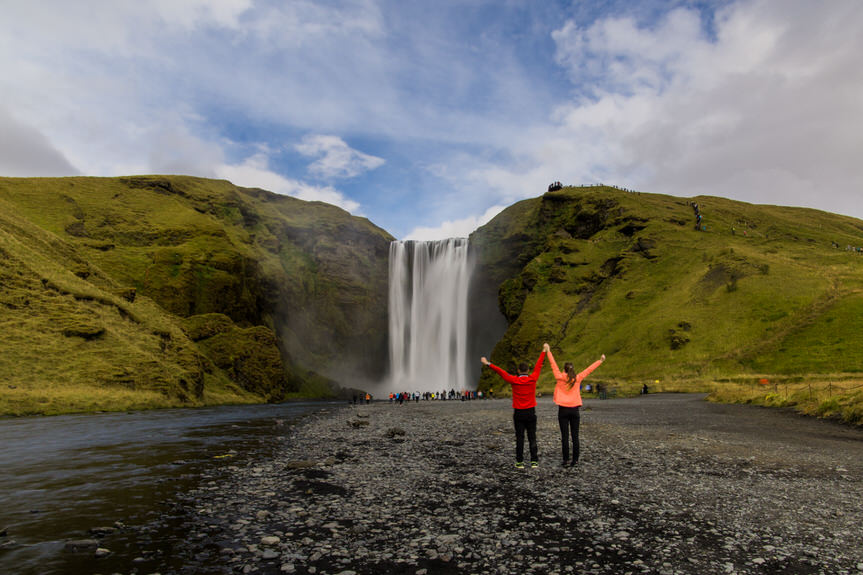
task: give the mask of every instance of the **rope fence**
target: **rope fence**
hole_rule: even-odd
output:
[[[765,379],[760,379],[756,385],[772,389],[774,394],[779,395],[781,391],[786,399],[791,395],[805,392],[809,400],[818,400],[831,398],[835,395],[844,395],[859,390],[863,389],[863,383],[859,382],[836,382],[832,381],[824,382],[781,382],[777,381],[771,382]]]

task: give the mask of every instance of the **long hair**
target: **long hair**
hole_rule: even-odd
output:
[[[567,389],[571,390],[575,384],[577,380],[577,375],[571,362],[566,362],[564,365],[564,370],[567,376]]]

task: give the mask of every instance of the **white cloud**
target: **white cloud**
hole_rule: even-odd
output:
[[[582,82],[587,78],[601,79],[601,85],[627,91],[643,86],[660,90],[671,74],[680,73],[681,60],[685,60],[690,51],[701,42],[700,20],[698,12],[680,9],[669,13],[655,30],[641,29],[632,18],[611,18],[599,21],[586,29],[579,28],[570,20],[560,29],[553,32],[552,37],[557,44],[557,61],[570,70],[575,81]]]
[[[226,179],[239,186],[261,188],[276,193],[293,196],[308,201],[320,201],[338,206],[349,212],[356,214],[360,214],[360,204],[346,197],[338,191],[330,186],[322,187],[313,186],[300,181],[288,178],[269,169],[269,162],[265,153],[261,152],[246,159],[242,164],[217,166],[215,170],[218,177]]]
[[[185,174],[211,178],[217,176],[217,167],[224,162],[224,154],[222,148],[216,143],[193,136],[183,124],[176,124],[155,130],[149,137],[151,148],[149,156],[150,172],[162,174]]]
[[[863,186],[863,167],[858,158],[863,142],[863,69],[858,62],[863,46],[863,13],[857,0],[833,0],[825,5],[802,0],[742,0],[701,3],[666,1],[663,5],[726,5],[716,15],[679,8],[655,19],[657,10],[638,10],[623,2],[602,3],[589,10],[538,3],[443,2],[435,12],[416,4],[365,0],[266,2],[247,0],[116,2],[81,0],[77,2],[6,2],[0,27],[0,95],[14,123],[0,118],[0,140],[14,136],[16,144],[0,163],[48,176],[70,169],[95,176],[164,171],[209,176],[232,170],[237,182],[329,201],[356,211],[359,205],[332,186],[315,186],[299,180],[306,175],[327,182],[368,174],[376,192],[348,188],[392,227],[414,228],[418,221],[446,220],[433,234],[464,234],[474,224],[467,214],[541,194],[553,179],[569,184],[603,182],[675,195],[711,194],[758,202],[803,204],[863,216],[858,190]],[[287,134],[316,133],[300,144],[312,162],[307,173],[282,177],[264,160],[231,164],[227,159],[252,140],[280,149]],[[336,134],[385,145],[388,170],[380,170],[382,151],[353,149]],[[559,15],[592,14],[611,9],[615,14],[586,24]],[[629,15],[651,14],[649,23]]]
[[[309,173],[326,179],[341,178],[351,178],[379,167],[385,163],[384,159],[359,152],[351,148],[340,137],[324,135],[308,135],[295,147],[303,156],[319,158],[309,166]]]
[[[863,67],[859,66],[859,55],[863,50],[863,12],[856,1],[832,2],[829,8],[801,0],[784,2],[766,1],[739,1],[716,15],[716,38],[705,36],[695,11],[675,10],[651,28],[640,27],[630,19],[604,19],[585,29],[569,21],[553,34],[559,62],[568,68],[574,85],[581,81],[594,82],[588,97],[582,96],[558,107],[539,134],[538,144],[511,148],[517,162],[482,166],[472,171],[472,179],[505,189],[536,184],[540,174],[572,184],[600,181],[656,192],[681,195],[712,194],[760,203],[804,205],[863,216],[856,198],[863,183],[863,173],[857,152],[863,148]]]
[[[239,27],[239,17],[253,6],[252,0],[155,0],[154,5],[160,16],[167,22],[180,25],[186,28],[194,28],[200,26],[213,25],[231,28]]]
[[[506,205],[497,205],[487,209],[481,216],[473,216],[451,221],[445,221],[436,227],[416,227],[403,238],[405,240],[417,240],[426,241],[462,237],[466,237],[479,227],[487,223],[495,216],[505,209]]]

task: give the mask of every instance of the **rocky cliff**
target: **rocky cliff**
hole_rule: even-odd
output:
[[[583,368],[604,353],[610,358],[594,377],[611,381],[682,381],[809,377],[858,377],[863,368],[863,288],[863,257],[851,248],[863,246],[863,221],[809,209],[759,206],[713,197],[680,198],[653,194],[637,194],[609,187],[567,188],[513,205],[471,236],[479,268],[474,309],[496,303],[498,318],[484,321],[499,326],[483,338],[494,362],[512,369],[518,360],[535,361],[544,341],[550,342],[557,358]],[[500,388],[500,382],[486,372],[480,388]],[[547,371],[540,387],[551,388]]]
[[[176,176],[143,176],[119,178],[0,178],[0,257],[4,261],[0,323],[7,328],[2,367],[10,380],[2,393],[4,413],[48,412],[98,408],[100,399],[85,400],[94,387],[105,391],[107,408],[125,405],[121,395],[152,391],[158,400],[142,399],[141,404],[198,404],[202,402],[279,400],[293,395],[325,395],[340,385],[357,386],[357,373],[372,378],[382,375],[386,363],[387,247],[392,238],[385,231],[334,206],[234,186],[228,182]],[[62,409],[63,393],[76,397],[70,409]]]

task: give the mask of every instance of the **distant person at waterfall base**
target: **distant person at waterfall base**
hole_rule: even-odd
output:
[[[536,436],[537,419],[535,410],[536,404],[536,385],[545,356],[544,351],[539,357],[532,373],[528,373],[528,366],[525,362],[518,365],[518,375],[511,375],[499,367],[490,363],[485,356],[481,358],[481,362],[495,371],[508,383],[512,386],[513,419],[516,437],[516,459],[515,468],[524,469],[524,435],[527,434],[529,445],[531,461],[530,466],[534,468],[538,467],[538,452]]]
[[[580,421],[580,409],[583,404],[580,392],[580,388],[582,380],[605,361],[605,355],[579,373],[575,373],[573,364],[568,362],[564,363],[564,370],[560,371],[551,351],[549,344],[545,343],[543,347],[545,353],[548,357],[556,382],[553,399],[558,406],[558,420],[561,433],[562,449],[562,465],[573,467],[577,465],[580,453],[579,431]],[[570,436],[572,441],[572,458],[570,461],[570,448],[569,444]]]

